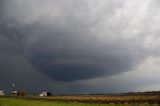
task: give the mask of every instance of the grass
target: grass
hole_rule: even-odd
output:
[[[55,102],[51,101],[35,100],[20,99],[16,98],[0,98],[0,106],[152,106],[148,104],[137,104],[131,105],[127,104],[123,105],[125,104],[95,104],[81,103],[65,102]],[[159,106],[157,105],[151,105],[154,106]]]

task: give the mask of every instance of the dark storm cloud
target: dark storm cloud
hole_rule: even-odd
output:
[[[144,28],[143,23],[139,25],[138,18],[140,13],[136,15],[136,9],[135,13],[130,7],[126,0],[123,2],[119,2],[116,0],[112,2],[108,1],[102,1],[97,4],[97,2],[85,1],[80,0],[76,1],[72,0],[68,2],[64,0],[59,1],[55,0],[41,0],[37,2],[36,0],[31,1],[23,0],[4,0],[6,1],[1,1],[0,5],[2,5],[0,12],[0,50],[1,56],[0,60],[2,61],[2,57],[6,59],[5,65],[1,65],[2,74],[6,75],[6,70],[7,64],[13,66],[12,70],[9,70],[9,74],[13,72],[17,75],[24,72],[23,71],[19,72],[19,66],[17,61],[10,63],[10,59],[18,55],[19,55],[28,62],[20,66],[25,69],[31,65],[33,69],[31,70],[35,73],[40,73],[48,77],[53,80],[60,81],[72,81],[88,79],[100,77],[110,76],[124,72],[129,71],[135,68],[148,54],[147,44],[145,44],[146,35],[145,31],[149,28]],[[142,6],[141,2],[136,3]],[[132,11],[131,15],[127,15]],[[5,77],[1,76],[1,80]],[[151,13],[148,13],[149,18]],[[144,19],[145,22],[148,19]],[[9,55],[5,57],[5,55]]]

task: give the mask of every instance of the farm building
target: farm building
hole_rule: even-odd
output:
[[[0,96],[4,96],[5,95],[4,91],[0,91]]]
[[[50,92],[44,91],[46,92],[42,92],[42,93],[38,95],[42,97],[43,96],[51,96],[51,92]]]

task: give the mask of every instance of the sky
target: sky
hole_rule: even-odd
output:
[[[56,93],[107,93],[130,92],[145,91],[160,90],[160,29],[160,4],[159,0],[0,0],[0,90],[12,90],[12,83],[15,83],[17,89],[23,89],[30,92],[50,91]]]

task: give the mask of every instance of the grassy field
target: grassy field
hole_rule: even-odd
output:
[[[16,98],[2,98],[1,96],[0,101],[0,106],[158,106],[160,105],[152,104],[154,105],[144,104],[133,104],[135,105],[131,104],[97,104],[95,103],[96,104],[91,103],[93,104],[89,103],[91,104],[87,103],[83,103],[69,102],[59,102],[51,101],[35,100],[20,99]]]
[[[50,101],[63,102],[74,103],[72,102],[84,103],[101,104],[151,104],[149,105],[158,104],[160,106],[160,92],[144,92],[140,93],[128,93],[112,94],[85,94],[63,95],[54,95],[46,97],[34,96],[14,96],[14,98],[26,99],[31,100],[37,100]]]

